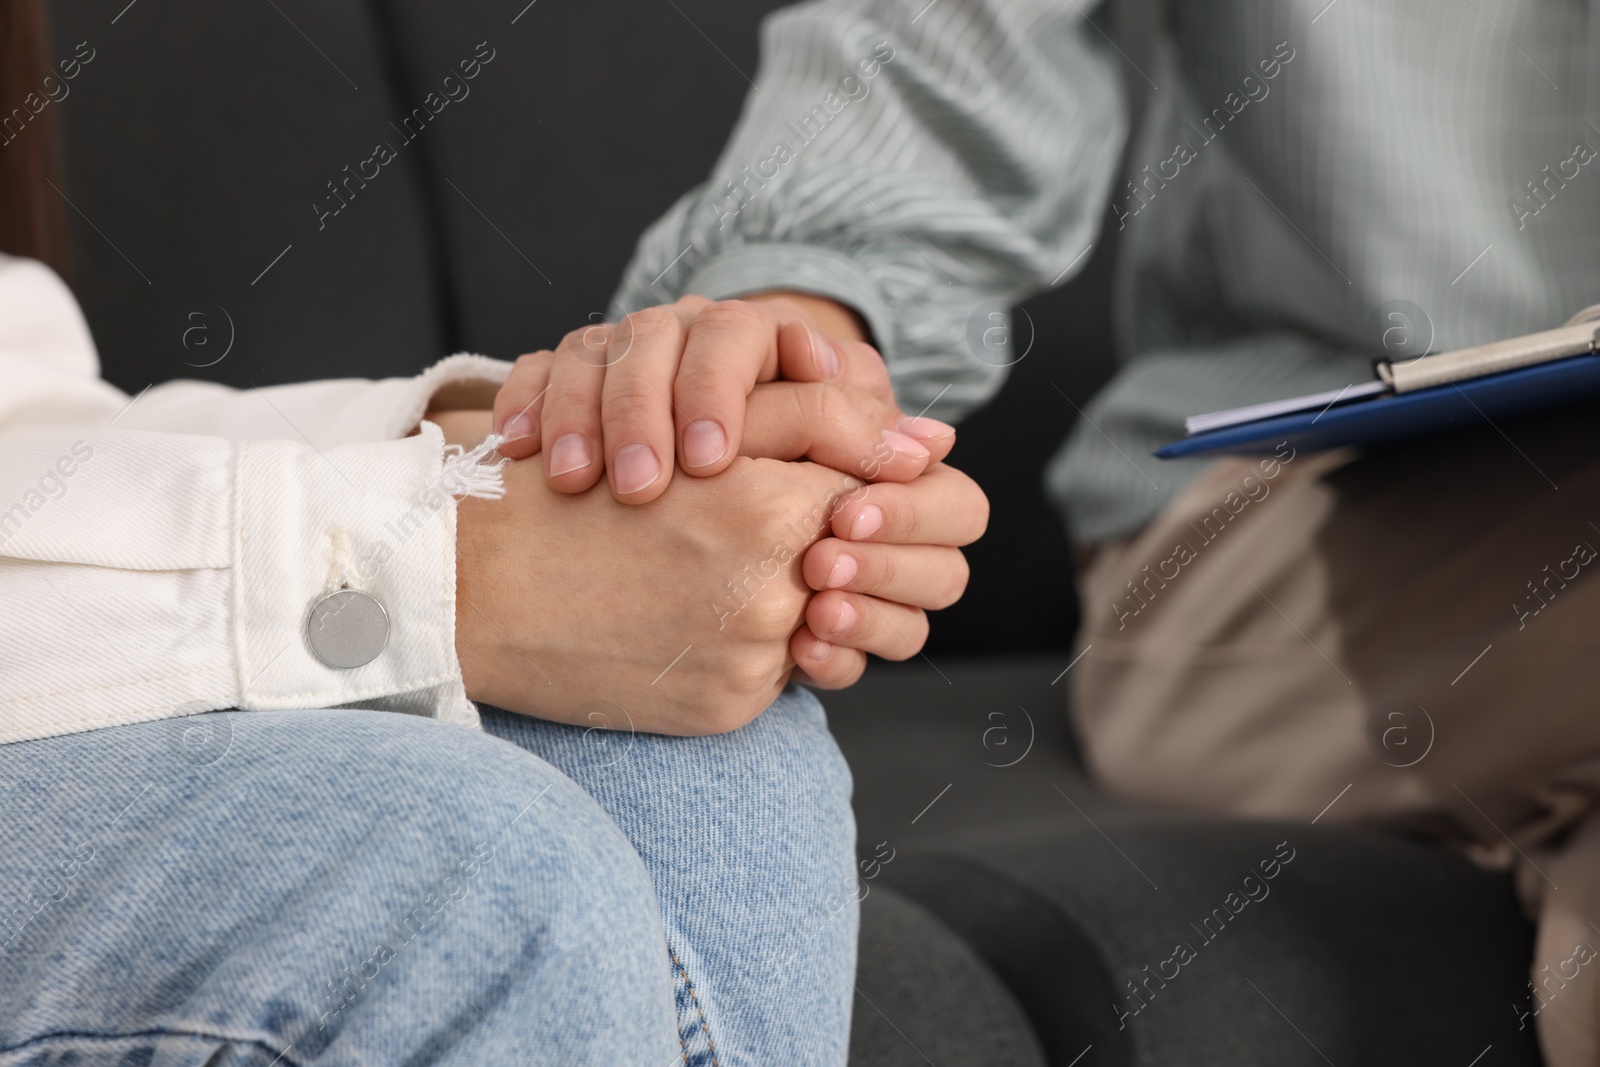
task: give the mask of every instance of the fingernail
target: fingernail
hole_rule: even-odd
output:
[[[627,495],[641,491],[660,477],[660,466],[654,451],[645,444],[632,444],[619,449],[612,461],[613,485],[618,495]]]
[[[508,442],[532,436],[533,432],[533,421],[527,413],[519,413],[507,422],[500,432]]]
[[[927,458],[930,454],[927,448],[914,439],[902,433],[892,430],[883,430],[882,435],[883,440],[896,453],[915,459]]]
[[[898,427],[901,432],[913,438],[924,441],[933,440],[952,435],[956,432],[954,427],[938,420],[926,417],[907,417],[899,419]]]
[[[587,467],[593,461],[588,441],[580,434],[573,433],[561,436],[554,443],[551,449],[549,474],[553,477],[561,475]]]
[[[697,420],[686,427],[683,440],[683,459],[686,466],[692,468],[707,466],[720,460],[726,452],[727,446],[726,434],[720,424],[712,420]]]
[[[830,380],[839,376],[842,364],[837,347],[813,328],[810,332],[813,359],[825,378]]]
[[[878,505],[869,504],[862,507],[853,521],[851,526],[850,537],[855,540],[863,540],[873,535],[882,527],[884,519],[882,510]]]
[[[847,601],[841,601],[838,614],[837,620],[833,625],[830,632],[837,635],[847,634],[853,627],[857,618],[856,609]]]
[[[853,580],[857,573],[858,567],[857,561],[851,556],[847,554],[841,554],[837,558],[825,583],[825,588],[840,588],[845,586]]]
[[[832,644],[819,640],[815,642],[810,651],[811,656],[814,660],[821,661],[826,659],[830,656],[833,649]]]

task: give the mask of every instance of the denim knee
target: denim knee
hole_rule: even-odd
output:
[[[830,731],[822,705],[809,690],[791,684],[761,715],[747,725],[727,733],[689,737],[651,735],[613,726],[603,731],[540,720],[491,708],[484,709],[485,730],[536,754],[571,776],[626,828],[641,821],[658,822],[664,801],[683,811],[705,811],[712,822],[730,818],[752,834],[771,818],[833,828],[844,835],[851,831],[851,771]],[[637,846],[645,847],[637,834],[629,830]]]
[[[812,815],[823,820],[849,820],[853,782],[852,771],[829,728],[823,705],[810,689],[791,684],[761,716],[742,730],[745,755],[765,771],[781,768],[788,773],[763,773],[743,786],[790,797],[791,801],[803,804]]]
[[[849,769],[830,732],[821,705],[809,691],[792,686],[755,720],[729,733],[695,737],[657,736],[616,729],[591,730],[485,709],[485,729],[559,766],[602,804],[648,864],[664,915],[672,957],[687,1062],[710,1062],[713,1047],[719,1062],[843,1062],[854,962],[858,893]]]
[[[367,764],[373,792],[389,796],[388,841],[380,841],[372,862],[380,870],[423,843],[422,859],[391,893],[376,897],[387,921],[358,969],[341,968],[322,1006],[319,1027],[355,978],[374,973],[385,955],[402,953],[418,923],[435,930],[425,964],[411,969],[409,1003],[431,1005],[436,1020],[443,1004],[465,1002],[488,1023],[487,1038],[526,1030],[529,1019],[549,1010],[551,993],[584,1005],[585,1027],[618,1034],[617,1055],[630,1046],[625,1036],[653,1018],[662,1033],[671,1032],[662,922],[645,866],[619,828],[584,791],[553,767],[484,734],[429,722],[390,717],[378,724],[384,737],[378,752],[390,765]],[[372,1025],[392,1028],[397,1025],[391,1006],[377,1012]],[[561,1047],[560,1039],[539,1037],[538,1047],[549,1053]],[[418,1047],[439,1037],[418,1032]],[[371,883],[376,871],[357,880]]]
[[[62,1033],[80,1034],[88,1054],[104,1044],[195,1034],[222,1047],[255,1047],[340,1062],[488,1062],[554,1052],[574,1062],[625,1062],[645,1049],[670,1051],[675,1027],[660,913],[644,866],[620,830],[577,785],[541,760],[476,731],[386,712],[341,711],[233,713],[213,718],[229,739],[211,762],[187,765],[171,758],[167,724],[145,724],[21,745],[3,768],[9,777],[73,783],[67,799],[30,814],[0,873],[26,882],[51,864],[65,825],[97,827],[74,888],[9,945],[0,966],[0,1045],[13,1049]],[[533,1023],[553,1013],[582,1017],[585,1025],[548,1032]],[[124,793],[137,797],[110,826],[97,811]],[[80,793],[93,820],[71,810]]]

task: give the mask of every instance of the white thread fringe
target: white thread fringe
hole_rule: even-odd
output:
[[[438,483],[441,489],[453,496],[463,496],[484,499],[502,499],[505,492],[502,469],[509,459],[496,452],[506,439],[503,435],[491,433],[478,445],[469,451],[458,445],[445,445],[444,460]]]
[[[347,532],[343,527],[335,526],[331,531],[330,570],[324,595],[351,586],[353,573],[352,560],[352,551]]]

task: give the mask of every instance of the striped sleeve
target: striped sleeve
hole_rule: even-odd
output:
[[[834,298],[861,311],[887,361],[902,405],[951,419],[981,404],[998,389],[1013,358],[1004,342],[1010,305],[1065,279],[1083,264],[1105,207],[1127,124],[1112,46],[1087,18],[1095,0],[818,0],[776,12],[762,26],[762,62],[738,126],[709,180],[684,196],[642,238],[612,306],[615,316],[692,293],[718,299],[774,288],[798,289]]]

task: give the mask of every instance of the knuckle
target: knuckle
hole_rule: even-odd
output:
[[[847,687],[850,683],[849,678],[852,666],[841,653],[840,649],[835,645],[827,659],[812,664],[804,668],[808,676],[819,687],[825,689],[838,689]]]
[[[741,510],[750,509],[755,512],[766,503],[767,480],[763,478],[763,467],[771,462],[737,454],[726,469],[739,477],[724,479],[729,488],[722,490],[726,493],[729,506]],[[763,486],[759,490],[754,486]]]
[[[796,385],[786,393],[794,403],[798,420],[806,424],[815,425],[824,419],[826,410],[828,389],[825,383],[805,383]]]
[[[874,427],[894,425],[900,414],[898,409],[871,390],[848,384],[842,384],[838,386],[854,410],[860,413],[861,417]]]
[[[589,384],[578,382],[564,376],[554,375],[545,394],[544,407],[547,417],[562,416],[576,418],[586,418],[592,411],[597,399],[596,392]]]
[[[630,313],[626,320],[634,337],[655,337],[676,335],[681,330],[681,321],[678,315],[668,307],[656,306]]]
[[[846,481],[841,482],[841,488],[834,498],[829,518],[836,518],[847,515],[853,516],[858,507],[869,501],[872,497],[873,484],[862,477],[862,471],[851,472]]]
[[[704,711],[701,721],[704,735],[712,735],[730,733],[743,727],[754,719],[759,710],[751,711],[749,707],[750,702],[730,699]]]
[[[731,698],[724,709],[735,715],[743,714],[747,716],[740,725],[752,718],[764,705],[753,705],[752,698],[764,694],[774,683],[782,662],[782,658],[787,652],[786,648],[781,651],[781,655],[752,650],[740,655],[728,667],[726,681]]]
[[[682,403],[693,403],[732,392],[733,383],[731,377],[722,365],[700,362],[685,362],[681,366],[673,387],[675,396]]]
[[[875,553],[876,558],[872,576],[875,583],[881,588],[893,589],[898,570],[895,554],[891,552]]]
[[[851,406],[841,390],[831,383],[819,382],[800,385],[795,392],[796,401],[800,405],[802,418],[813,427],[835,427],[853,413]]]
[[[800,489],[787,496],[785,506],[777,517],[779,530],[786,532],[791,530],[796,531],[810,539],[807,543],[813,543],[819,538],[827,535],[830,524],[838,509],[838,501],[829,493],[815,493]]]
[[[756,709],[758,713],[771,703],[786,682],[792,664],[789,658],[789,637],[798,624],[798,619],[795,624],[790,626],[780,639],[766,645],[764,682],[758,691],[763,698]]]
[[[881,354],[874,346],[864,343],[851,346],[859,358],[851,361],[856,378],[865,389],[882,399],[892,399],[892,380],[886,363]]]
[[[846,688],[857,683],[865,673],[867,662],[864,655],[842,657],[844,661],[834,668],[828,679],[829,683],[839,688]],[[837,649],[828,662],[841,658]]]
[[[934,607],[938,609],[946,608],[959,601],[964,594],[970,579],[970,566],[963,555],[958,552],[946,574],[945,580],[940,584]]]
[[[986,531],[990,519],[991,507],[988,497],[973,483],[973,499],[969,506],[969,513],[971,517],[973,532],[971,536],[972,541],[981,538]]]
[[[774,330],[787,323],[797,321],[804,323],[808,321],[808,313],[804,307],[789,297],[768,297],[751,303],[761,310],[764,321],[770,322]]]
[[[896,635],[894,646],[883,653],[883,658],[895,661],[904,661],[918,654],[925,643],[929,632],[929,626],[925,613],[917,611],[907,626],[901,628],[901,633]]]
[[[664,402],[647,390],[628,383],[603,396],[602,413],[603,421],[607,426],[636,425],[653,421],[661,418]]]
[[[565,351],[569,352],[582,351],[591,346],[596,335],[595,331],[602,328],[589,326],[570,331],[563,336],[561,341],[557,347],[557,352]]]
[[[924,543],[929,539],[924,532],[926,524],[915,505],[899,506],[881,497],[877,502],[883,513],[883,524],[874,536],[875,540],[903,543]]]
[[[788,598],[774,591],[768,591],[766,596],[758,595],[745,608],[750,617],[747,625],[751,638],[764,643],[781,638],[785,638],[794,630],[801,620],[801,610],[787,602]]]
[[[971,566],[964,554],[958,552],[950,589],[951,588],[952,595],[949,602],[953,603],[961,598],[965,593],[970,582],[971,572]]]
[[[741,332],[770,328],[765,310],[753,303],[739,300],[723,300],[708,304],[697,313],[692,330],[705,330],[716,333]]]
[[[816,383],[819,390],[819,410],[821,415],[831,425],[850,425],[858,423],[858,409],[840,386],[831,383]]]

